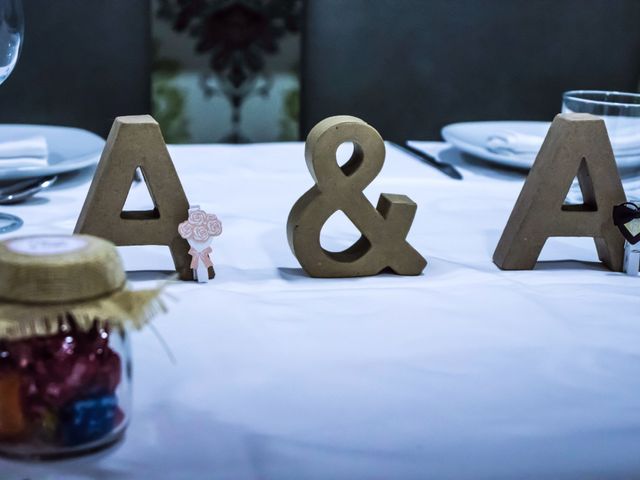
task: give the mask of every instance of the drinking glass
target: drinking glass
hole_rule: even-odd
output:
[[[610,138],[616,159],[619,168],[637,167],[640,162],[640,94],[610,91],[583,90],[567,91],[563,94],[562,113],[588,113],[601,117],[604,121]]]
[[[0,0],[0,85],[9,77],[17,62],[20,52],[24,36],[24,20],[21,0]],[[0,213],[0,234],[9,232],[18,229],[23,223],[19,217],[4,213]]]

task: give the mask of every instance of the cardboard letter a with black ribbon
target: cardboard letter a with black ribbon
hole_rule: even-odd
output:
[[[552,236],[573,237],[593,237],[599,258],[613,271],[622,271],[624,251],[624,239],[619,233],[611,218],[612,206],[625,202],[625,195],[603,119],[587,114],[559,114],[554,120],[519,196],[493,256],[494,263],[503,270],[524,270],[533,268],[548,237]],[[563,203],[576,175],[582,192],[583,205],[568,205]]]

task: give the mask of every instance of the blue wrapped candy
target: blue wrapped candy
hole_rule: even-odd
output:
[[[63,408],[60,415],[60,431],[64,445],[71,446],[82,444],[97,440],[112,432],[117,423],[118,405],[116,395],[111,394],[84,398],[73,402]]]

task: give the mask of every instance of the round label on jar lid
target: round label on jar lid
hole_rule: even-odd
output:
[[[83,238],[71,236],[64,236],[40,236],[24,238],[20,238],[8,241],[5,244],[7,248],[15,253],[38,256],[63,254],[81,250],[87,246],[87,241]]]

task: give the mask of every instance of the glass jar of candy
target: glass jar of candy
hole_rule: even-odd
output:
[[[156,314],[164,310],[159,289],[130,289],[116,246],[105,240],[87,235],[42,235],[0,240],[0,455],[14,458],[44,460],[79,456],[107,448],[123,437],[131,412],[131,357],[127,331],[141,328]]]
[[[70,314],[58,321],[51,334],[41,334],[15,339],[0,339],[0,455],[16,458],[41,460],[65,458],[97,451],[115,444],[123,435],[129,419],[131,399],[131,367],[130,348],[126,329],[121,325],[112,325],[99,319],[77,322]]]

